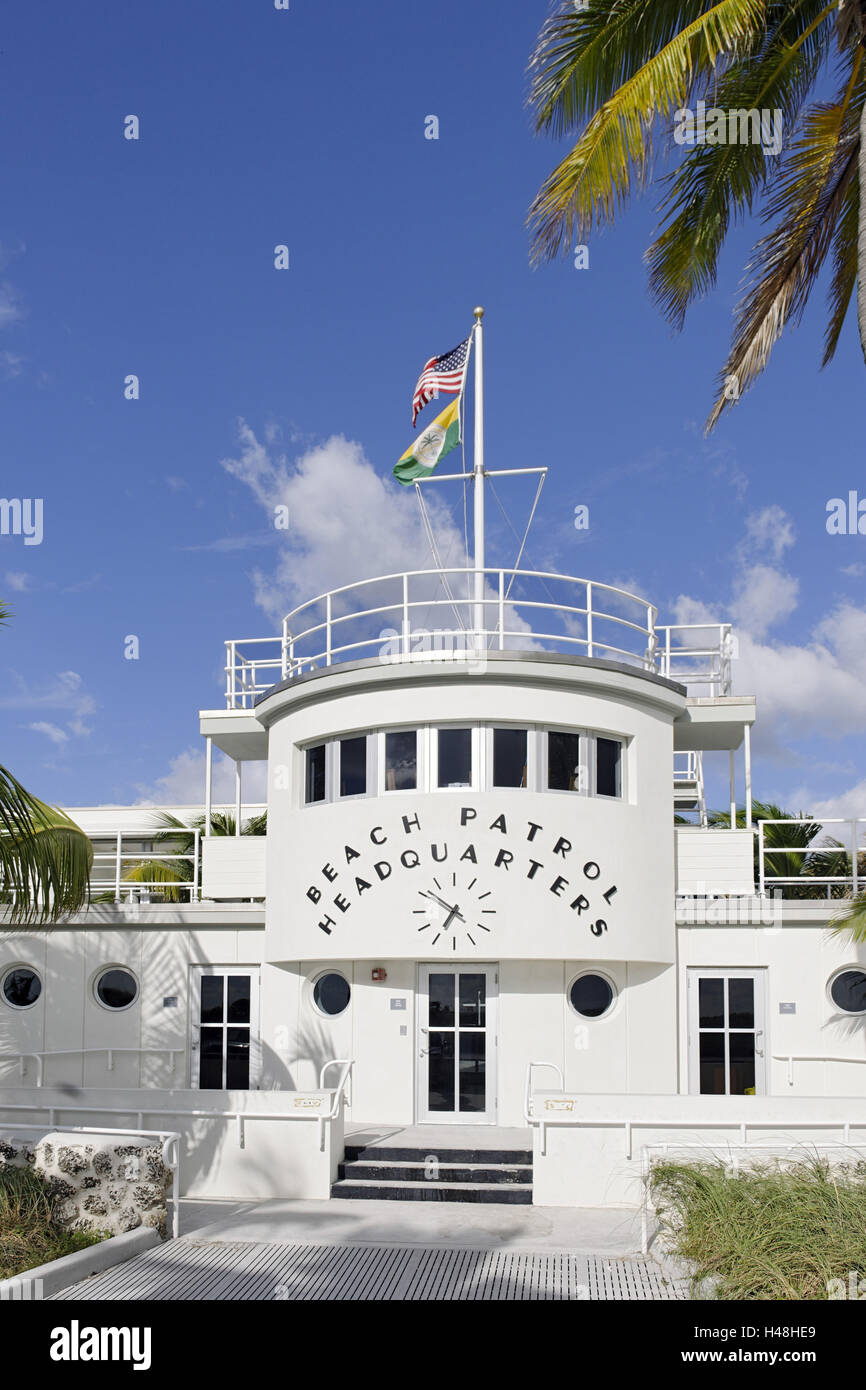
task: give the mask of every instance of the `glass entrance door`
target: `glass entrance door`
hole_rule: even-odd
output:
[[[472,965],[443,967],[428,965],[420,967],[418,1055],[418,1122],[495,1123],[496,1117],[496,1038],[497,968]]]
[[[691,1093],[727,1095],[766,1094],[764,1027],[764,971],[755,971],[693,968],[688,973],[689,1035],[689,1085]]]
[[[192,1034],[191,1043],[191,1083],[192,1088],[238,1090],[255,1089],[258,1081],[258,969],[238,967],[195,967],[194,972],[191,1007]]]

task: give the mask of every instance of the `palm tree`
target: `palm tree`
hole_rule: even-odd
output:
[[[206,821],[205,813],[193,818],[188,825],[167,811],[155,816],[154,825],[159,828],[153,843],[166,846],[166,853],[175,856],[170,860],[156,858],[140,861],[123,876],[125,882],[159,885],[156,890],[163,901],[172,902],[184,901],[195,878],[196,830],[203,831]],[[236,820],[232,813],[216,811],[211,813],[211,834],[215,836],[235,836]],[[252,816],[241,825],[241,835],[265,835],[267,831],[267,811]],[[201,882],[201,864],[199,863],[199,882]]]
[[[734,338],[706,429],[712,429],[727,406],[755,382],[787,322],[798,322],[829,254],[833,266],[823,364],[833,358],[854,288],[858,280],[858,323],[866,360],[866,192],[866,78],[866,0],[622,0],[588,0],[580,6],[564,3],[542,28],[530,64],[531,100],[537,131],[559,136],[578,131],[576,143],[545,181],[530,209],[534,262],[552,259],[599,226],[612,221],[635,187],[647,184],[653,168],[653,142],[700,100],[726,113],[780,112],[785,134],[783,158],[766,155],[762,143],[703,143],[693,143],[675,170],[665,174],[660,227],[646,254],[652,295],[678,330],[691,302],[715,285],[720,255],[729,229],[758,206],[770,229],[759,239],[747,268],[744,296],[736,312]],[[833,100],[815,100],[815,88],[827,79],[832,57],[837,57]]]
[[[44,803],[27,791],[7,769],[0,767],[0,902],[8,913],[8,921],[13,924],[54,922],[85,905],[89,897],[89,882],[93,856],[92,844],[82,830],[60,810]],[[4,625],[11,615],[7,605],[0,600],[0,625]]]

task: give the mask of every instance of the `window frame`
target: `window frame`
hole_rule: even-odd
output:
[[[93,975],[91,983],[91,991],[93,998],[99,1007],[111,1015],[124,1013],[132,1009],[141,1001],[141,982],[136,972],[128,965],[116,962],[109,964],[101,965]],[[113,971],[120,971],[130,976],[134,981],[136,988],[135,995],[129,1003],[119,1006],[110,1005],[100,998],[98,988],[100,982],[104,976]]]
[[[485,790],[486,780],[482,775],[482,732],[487,726],[473,720],[446,720],[425,726],[429,741],[429,779],[426,790],[434,794],[477,793]],[[468,785],[462,784],[458,786],[439,786],[439,734],[442,729],[451,730],[470,729],[470,781]]]
[[[506,791],[533,791],[537,789],[539,780],[538,774],[539,770],[538,745],[539,733],[538,726],[533,723],[505,720],[498,720],[482,726],[482,786],[484,790],[493,792]],[[518,730],[526,732],[526,783],[524,787],[500,786],[494,782],[494,739],[496,730]]]
[[[355,801],[368,798],[377,794],[378,776],[375,754],[372,744],[375,737],[369,730],[355,733],[343,733],[326,743],[326,788],[328,779],[328,759],[327,750],[330,742],[332,753],[333,802]],[[342,757],[342,745],[344,741],[358,740],[363,738],[365,742],[365,774],[366,784],[364,792],[343,794],[340,790]],[[308,804],[322,804],[316,801]]]
[[[353,983],[347,977],[343,970],[328,966],[315,974],[309,981],[309,996],[312,1009],[321,1018],[331,1022],[345,1017],[353,1004]],[[331,975],[335,975],[343,981],[347,987],[349,994],[345,1007],[337,1013],[328,1013],[320,1007],[316,999],[316,988],[321,981]]]
[[[376,769],[375,796],[389,796],[410,795],[424,791],[427,766],[427,729],[415,724],[408,723],[388,726],[379,729],[373,734],[377,744],[375,761]],[[416,734],[416,784],[414,788],[386,788],[386,739],[389,734],[412,732]]]
[[[866,1017],[866,1007],[862,1010],[847,1010],[837,1003],[832,994],[833,984],[842,976],[849,973],[856,973],[866,976],[866,965],[855,963],[842,966],[834,970],[828,978],[826,986],[826,995],[831,1008],[837,1013],[847,1018],[861,1018]]]
[[[301,805],[305,807],[317,806],[327,804],[331,799],[331,788],[332,740],[319,738],[314,741],[306,742],[298,746],[301,757]],[[324,794],[322,798],[314,800],[307,799],[307,760],[309,752],[320,747],[324,747],[325,753],[324,786]]]
[[[617,1009],[620,998],[620,992],[615,981],[608,972],[602,969],[592,966],[580,969],[571,977],[566,988],[566,1002],[573,1015],[584,1023],[589,1024],[595,1024],[610,1018]],[[595,976],[603,980],[609,987],[611,991],[611,1001],[607,1007],[602,1013],[595,1015],[590,1015],[580,1012],[573,1003],[571,996],[573,987],[579,980],[589,976]]]
[[[625,801],[625,753],[627,745],[626,740],[621,737],[601,732],[592,732],[589,736],[592,747],[591,785],[593,789],[588,795],[609,801]],[[613,794],[597,791],[598,772],[597,745],[599,739],[618,744],[620,750],[618,763],[619,777],[619,791]]]
[[[27,1012],[36,1007],[43,999],[45,991],[45,983],[41,972],[34,966],[26,962],[19,961],[6,966],[0,973],[0,998],[5,1006],[18,1012]],[[15,972],[25,970],[31,972],[39,982],[40,988],[37,998],[28,1004],[16,1004],[9,1000],[5,992],[6,979]]]

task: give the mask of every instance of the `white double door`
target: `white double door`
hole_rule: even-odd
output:
[[[421,1123],[496,1123],[496,1068],[498,969],[494,965],[450,964],[441,966],[432,964],[419,966],[417,1061],[417,1121]]]

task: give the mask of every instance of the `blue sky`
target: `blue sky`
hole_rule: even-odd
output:
[[[85,8],[9,3],[0,29],[3,194],[0,222],[0,366],[4,497],[44,498],[44,542],[0,536],[0,588],[15,616],[0,638],[2,759],[39,795],[68,805],[199,796],[197,710],[220,705],[223,640],[274,632],[281,603],[326,588],[335,554],[356,567],[340,581],[382,571],[380,552],[410,561],[416,542],[399,488],[364,494],[375,516],[343,494],[372,467],[384,480],[410,439],[410,394],[422,363],[466,334],[476,302],[486,305],[487,463],[492,467],[551,465],[529,552],[535,563],[639,589],[659,606],[662,622],[697,613],[736,618],[742,642],[735,687],[760,698],[755,790],[797,808],[865,813],[866,538],[827,535],[826,500],[866,486],[862,463],[864,367],[851,317],[833,366],[821,373],[822,302],[778,345],[768,374],[707,441],[701,436],[753,227],[734,235],[716,289],[674,336],[648,298],[642,255],[653,227],[657,188],[590,244],[590,269],[578,272],[569,259],[533,272],[524,221],[533,193],[558,156],[555,143],[532,136],[524,65],[547,5],[506,0],[440,0],[433,22],[406,1],[293,0],[287,13],[265,0],[92,0]],[[267,507],[274,488],[297,478],[300,459],[310,508],[297,529],[276,533]],[[312,538],[319,515],[345,529],[330,548]],[[494,526],[489,558],[512,564],[515,550]],[[573,529],[575,504],[590,505],[590,531]],[[290,270],[273,269],[275,244],[289,245]],[[124,400],[126,374],[140,376],[141,399]],[[139,115],[140,140],[122,138],[126,115]],[[139,636],[140,660],[123,659],[126,635]],[[529,500],[516,484],[511,499],[519,521]],[[439,117],[439,140],[423,138],[427,115]]]

